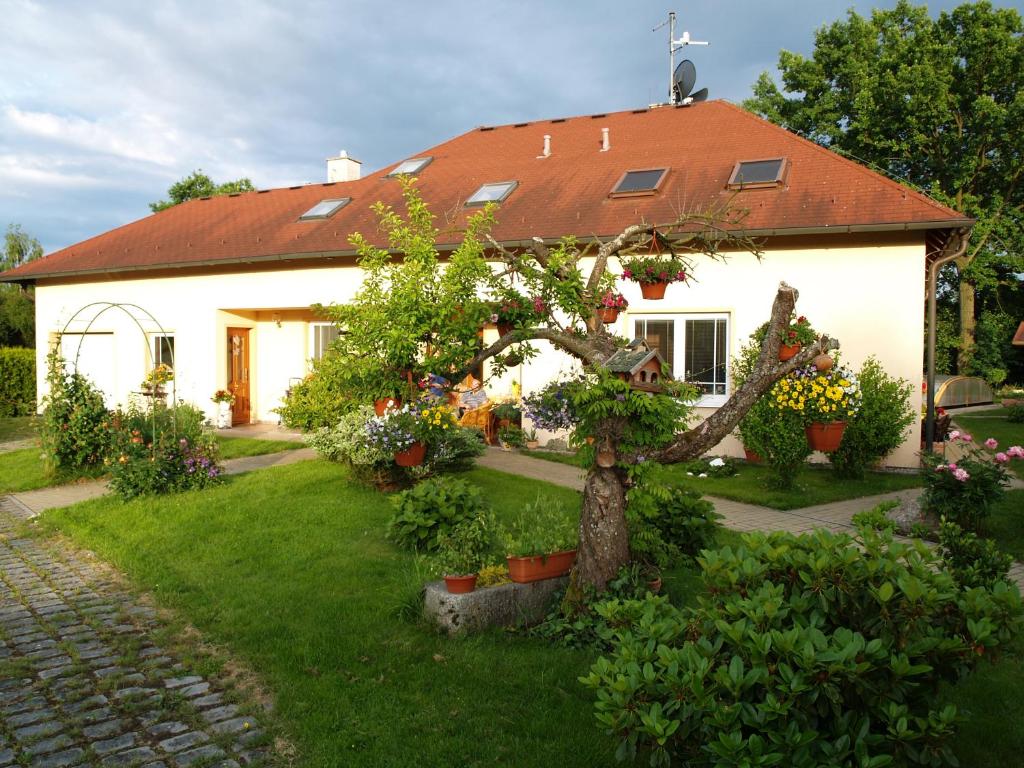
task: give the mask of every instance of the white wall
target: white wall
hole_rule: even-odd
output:
[[[872,353],[890,374],[912,382],[912,407],[919,412],[923,350],[924,242],[898,245],[773,250],[760,262],[748,255],[735,255],[725,263],[699,261],[692,285],[671,285],[663,301],[644,301],[635,282],[622,282],[621,289],[631,303],[614,328],[624,336],[633,337],[633,318],[638,314],[711,312],[728,314],[730,357],[755,328],[767,320],[779,282],[784,280],[801,291],[797,311],[807,316],[815,328],[839,338],[844,360],[856,369]],[[60,330],[75,311],[95,301],[130,302],[146,308],[176,338],[177,396],[214,412],[208,397],[226,384],[226,327],[237,325],[251,328],[253,418],[276,422],[274,411],[291,379],[307,372],[309,304],[348,301],[358,286],[359,270],[350,266],[45,285],[36,288],[36,309],[40,346],[37,354],[40,395],[45,387],[46,336]],[[148,368],[142,334],[129,319],[114,311],[105,313],[91,330],[115,333],[113,380],[120,396],[137,389]],[[574,363],[543,342],[538,357],[488,385],[492,394],[508,394],[515,379],[527,394],[554,377],[574,371]],[[889,459],[894,466],[916,466],[917,436],[916,423],[909,441]],[[739,443],[730,437],[716,451],[740,454]],[[78,322],[68,330],[81,331],[86,323]],[[280,328],[272,318],[281,315]]]

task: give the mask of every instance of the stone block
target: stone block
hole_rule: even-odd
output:
[[[566,586],[568,576],[525,584],[512,583],[495,587],[479,589],[463,594],[449,594],[443,581],[431,582],[425,586],[424,616],[452,635],[464,632],[478,631],[494,626],[527,625],[538,623],[548,614],[554,595]]]

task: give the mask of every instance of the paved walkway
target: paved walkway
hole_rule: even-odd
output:
[[[232,703],[222,685],[190,671],[174,653],[153,642],[160,625],[153,610],[144,606],[114,583],[105,569],[69,547],[55,543],[17,537],[20,526],[30,513],[7,497],[0,497],[0,766],[42,768],[146,766],[150,768],[187,768],[194,765],[233,768],[262,761],[267,757],[269,736],[260,729],[255,707]]]

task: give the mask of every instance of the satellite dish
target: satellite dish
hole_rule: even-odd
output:
[[[698,102],[706,100],[708,96],[708,89],[703,87],[702,89],[692,94],[690,98],[691,98],[693,102]]]
[[[684,99],[689,95],[696,81],[696,70],[694,65],[690,60],[684,59],[680,63],[676,68],[673,77],[673,82],[677,101],[681,102]]]

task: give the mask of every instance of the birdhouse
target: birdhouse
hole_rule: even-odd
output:
[[[663,378],[663,367],[665,362],[657,350],[651,350],[644,339],[636,339],[626,347],[619,350],[606,361],[605,367],[619,378],[629,383],[631,388],[635,390],[651,392],[660,392]]]

